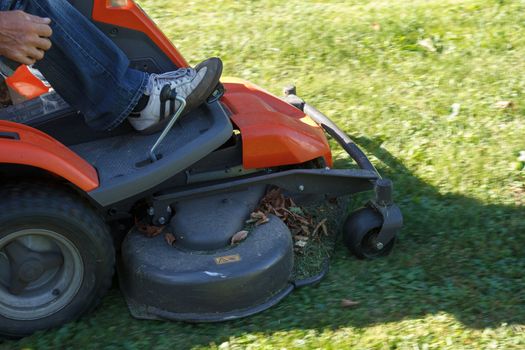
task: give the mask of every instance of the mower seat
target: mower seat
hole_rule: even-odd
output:
[[[85,123],[82,115],[76,110],[68,105],[55,91],[52,91],[15,105],[0,109],[0,120],[6,120],[30,126],[44,132],[57,140],[67,146],[83,143],[113,136],[126,134],[132,131],[131,125],[125,123],[110,132],[93,130]]]

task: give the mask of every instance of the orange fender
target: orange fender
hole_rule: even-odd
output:
[[[225,86],[226,92],[222,100],[228,107],[232,113],[230,117],[235,125],[239,128],[243,143],[243,166],[248,169],[259,168],[267,168],[285,165],[300,164],[320,157],[324,158],[328,166],[332,166],[332,157],[330,148],[323,130],[315,121],[293,106],[253,84],[243,80],[234,78],[224,78],[220,80]]]
[[[99,181],[97,172],[95,168],[65,146],[46,134],[28,126],[7,121],[0,121],[0,164],[15,164],[31,166],[45,170],[67,180],[86,192],[91,191],[99,187]]]

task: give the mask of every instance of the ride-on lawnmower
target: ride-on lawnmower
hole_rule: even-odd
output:
[[[244,239],[232,245],[232,236],[243,229],[246,221],[270,188],[278,188],[290,196],[341,196],[372,190],[371,198],[367,205],[348,216],[343,227],[343,242],[358,258],[371,258],[389,254],[402,223],[401,212],[392,200],[392,182],[382,178],[357,145],[323,114],[297,96],[294,86],[287,88],[283,98],[278,98],[250,83],[239,79],[224,78],[207,102],[185,116],[179,117],[185,101],[168,88],[163,94],[162,108],[169,111],[170,121],[162,132],[151,135],[137,134],[127,124],[107,133],[90,130],[76,111],[36,79],[14,78],[28,75],[18,71],[7,83],[13,92],[33,84],[39,94],[0,111],[0,315],[0,334],[17,337],[66,323],[93,309],[107,292],[117,264],[121,289],[132,313],[136,318],[212,322],[248,316],[273,306],[297,287],[319,280],[293,280],[294,248],[289,227],[276,215],[268,215],[264,224],[254,227]],[[72,4],[87,17],[128,55],[133,68],[158,73],[188,66],[183,57],[134,1],[72,0]],[[357,164],[356,168],[335,170],[326,134],[332,137]],[[175,238],[168,245],[162,235],[150,238],[141,231],[169,227]],[[175,100],[180,100],[181,108],[175,109]]]

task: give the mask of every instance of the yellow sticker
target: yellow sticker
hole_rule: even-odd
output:
[[[217,265],[221,265],[224,264],[237,262],[241,261],[241,258],[239,254],[235,254],[237,255],[224,256],[215,258],[215,261]]]

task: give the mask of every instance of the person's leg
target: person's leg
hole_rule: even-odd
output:
[[[213,92],[218,84],[222,69],[222,62],[217,58],[208,59],[200,64],[194,69],[188,68],[162,74],[148,74],[129,68],[129,60],[119,48],[86,18],[65,0],[0,0],[0,11],[21,10],[33,15],[50,18],[53,33],[51,37],[52,47],[45,54],[44,59],[38,61],[35,67],[42,72],[51,85],[69,104],[82,112],[88,124],[95,129],[111,130],[120,124],[133,112],[129,120],[136,130],[147,133],[156,132],[167,123],[167,115],[160,116],[160,92],[165,85],[169,85],[178,95],[188,101],[183,114],[203,103]]]
[[[148,74],[129,68],[129,61],[125,54],[108,38],[86,18],[65,0],[0,0],[0,10],[14,10],[18,9],[37,16],[50,18],[53,32],[51,39],[53,44],[51,49],[47,51],[44,58],[35,65],[43,74],[53,87],[69,104],[82,112],[88,124],[95,129],[109,130],[119,125],[130,113],[143,95],[148,79]]]

